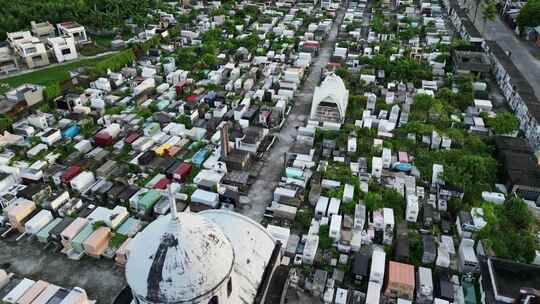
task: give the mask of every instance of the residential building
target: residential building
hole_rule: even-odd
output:
[[[55,31],[54,27],[51,23],[47,21],[43,22],[38,22],[32,21],[30,22],[31,26],[31,31],[34,36],[41,39],[51,38],[55,36]]]
[[[47,39],[47,44],[55,58],[57,62],[61,63],[65,61],[76,59],[78,56],[74,38],[70,36],[63,37],[56,37]]]
[[[33,37],[29,31],[20,32],[7,33],[8,41],[18,57],[20,58],[27,67],[31,69],[34,68],[48,65],[49,61],[48,54],[46,49],[45,44],[40,41],[39,38]]]
[[[0,47],[0,73],[2,74],[6,74],[19,70],[19,65],[17,59],[15,55],[9,47],[5,46],[6,47]]]
[[[68,36],[74,38],[75,43],[78,44],[82,44],[86,43],[90,41],[89,37],[88,37],[84,26],[81,25],[76,22],[65,22],[57,24],[57,28],[60,35],[63,36]]]

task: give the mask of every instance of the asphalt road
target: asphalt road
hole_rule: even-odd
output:
[[[503,50],[507,51],[511,51],[511,59],[518,69],[522,72],[524,77],[529,81],[535,92],[536,97],[540,100],[540,60],[535,58],[530,52],[527,46],[518,39],[511,29],[502,22],[498,15],[494,21],[488,21],[484,23],[482,19],[481,8],[479,8],[477,14],[476,19],[474,23],[476,27],[485,39],[496,41]],[[471,20],[473,20],[475,8],[473,4],[469,6],[469,16]],[[477,1],[468,1],[470,3]]]
[[[333,51],[339,27],[343,19],[344,11],[340,9],[327,39],[321,46],[318,57],[314,58],[314,61],[310,68],[310,73],[305,80],[303,85],[295,97],[295,103],[282,129],[275,134],[279,138],[271,150],[267,152],[263,159],[264,164],[255,183],[251,186],[244,204],[239,212],[259,222],[262,218],[266,207],[271,203],[274,189],[277,186],[282,175],[284,156],[293,142],[296,135],[298,126],[305,126],[309,116],[314,89],[319,84],[322,70],[328,63]]]

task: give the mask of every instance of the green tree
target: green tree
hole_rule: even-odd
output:
[[[459,89],[459,93],[455,95],[454,101],[455,105],[462,111],[465,111],[468,106],[472,105],[474,100],[473,85],[473,80],[471,76],[460,76],[457,80],[457,84]]]
[[[495,177],[497,172],[497,162],[492,158],[467,153],[460,157],[458,163],[449,164],[444,168],[443,179],[449,184],[463,190],[466,195],[473,195],[478,198],[480,191],[489,190],[491,184],[495,181]]]
[[[94,136],[98,128],[98,126],[92,122],[88,122],[84,124],[81,127],[80,133],[86,138]]]
[[[200,61],[208,68],[210,68],[214,67],[217,63],[217,58],[215,55],[208,53],[202,56]]]
[[[382,202],[385,208],[393,209],[398,222],[405,217],[405,209],[404,207],[405,205],[404,197],[394,189],[388,188],[382,188]]]
[[[342,210],[343,214],[350,215],[354,215],[356,207],[356,203],[353,201],[354,202],[345,203],[341,205]]]
[[[295,219],[295,226],[300,229],[304,230],[308,230],[311,224],[311,221],[313,217],[313,214],[310,209],[299,209],[297,213]]]
[[[362,115],[367,102],[367,97],[359,95],[351,95],[349,98],[349,103],[347,109],[346,117],[348,121],[352,123],[356,120],[362,119]]]
[[[156,0],[140,0],[136,1],[128,0],[96,0],[92,1],[84,0],[72,0],[68,1],[56,0],[42,0],[38,1],[30,0],[19,0],[15,1],[2,1],[1,14],[3,18],[0,21],[0,38],[5,39],[6,32],[16,31],[28,27],[31,21],[37,21],[46,20],[54,24],[71,20],[75,20],[84,25],[94,29],[111,29],[114,27],[122,27],[125,23],[126,19],[131,18],[135,21],[144,20],[156,21],[157,17],[147,18],[149,10],[162,6]]]
[[[513,226],[519,229],[526,230],[533,226],[534,222],[534,218],[530,212],[526,203],[518,197],[513,197],[504,202],[504,211],[506,216],[510,222]]]
[[[256,34],[252,34],[240,41],[240,45],[245,47],[246,48],[252,53],[254,52],[257,47],[259,43],[259,38]]]
[[[415,133],[421,135],[427,135],[431,134],[434,129],[433,125],[420,122],[416,121],[411,121],[402,127],[400,130],[406,133]]]
[[[13,123],[13,119],[7,115],[3,114],[0,114],[0,132],[4,132],[4,131],[9,129]]]
[[[198,59],[197,52],[196,54],[195,48],[191,47],[186,47],[188,48],[179,48],[176,52],[176,56],[175,56],[177,64],[180,68],[187,70],[191,70],[193,63],[195,63]]]
[[[491,0],[486,1],[488,2],[482,3],[481,9],[481,13],[483,22],[483,29],[481,30],[485,31],[485,27],[488,20],[493,22],[496,18],[497,14],[497,9],[495,1]]]
[[[484,142],[480,136],[472,134],[468,134],[465,139],[464,148],[465,151],[472,154],[478,154],[482,155],[489,154],[492,152],[490,147]]]
[[[501,112],[497,113],[496,117],[487,119],[487,125],[492,129],[495,134],[508,134],[518,130],[519,122],[517,118],[511,113],[507,112]]]
[[[335,74],[340,77],[344,80],[349,78],[350,74],[350,73],[348,69],[344,67],[340,67],[335,70]]]
[[[463,146],[465,142],[465,135],[463,130],[462,129],[454,128],[450,128],[445,131],[446,135],[452,140],[452,145],[457,146]]]
[[[319,247],[324,250],[330,249],[332,247],[333,241],[329,236],[329,226],[327,225],[323,226],[320,226],[319,231]]]
[[[523,27],[535,27],[540,25],[540,0],[531,0],[526,2],[526,3],[521,9],[517,17],[517,22],[518,26]]]
[[[502,206],[494,206],[486,203],[482,206],[487,224],[478,234],[477,238],[482,240],[487,247],[495,252],[498,257],[511,259],[515,261],[529,263],[534,259],[537,246],[534,233],[534,218],[528,209],[527,205],[522,199],[515,197],[509,197]]]
[[[60,96],[61,92],[61,88],[59,83],[58,82],[54,82],[54,83],[47,85],[44,90],[44,96],[46,101],[51,101]]]
[[[127,49],[112,56],[98,63],[93,67],[91,68],[89,72],[92,78],[97,78],[106,74],[108,70],[117,71],[126,66],[130,64],[136,59],[134,51],[131,49]]]
[[[175,121],[177,123],[183,124],[187,130],[192,128],[192,124],[191,120],[187,115],[183,114],[182,114],[176,118]]]
[[[451,103],[455,96],[454,92],[450,89],[446,87],[444,87],[437,91],[437,96],[436,94],[437,99],[438,99],[447,103]]]
[[[429,110],[431,109],[434,99],[430,95],[424,94],[419,94],[415,96],[414,100],[413,109],[420,112],[421,113],[425,116],[425,120],[428,120],[429,114]]]
[[[152,111],[148,108],[142,108],[137,112],[137,116],[142,117],[140,118],[146,119],[152,116]]]
[[[381,194],[373,192],[369,192],[365,194],[364,199],[365,204],[367,210],[372,211],[379,209],[383,207],[382,197]]]

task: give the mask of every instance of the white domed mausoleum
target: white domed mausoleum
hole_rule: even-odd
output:
[[[264,227],[248,218],[232,211],[220,210],[209,210],[198,213],[183,212],[178,214],[174,203],[170,214],[156,219],[130,242],[130,253],[126,267],[126,278],[133,295],[133,303],[188,303],[221,304],[263,303],[274,270],[280,263],[281,253],[280,246],[267,231]]]
[[[340,124],[344,122],[349,98],[349,91],[347,90],[343,81],[339,76],[333,73],[329,73],[321,84],[321,85],[315,88],[313,96],[310,118],[313,120],[325,123],[333,123]]]

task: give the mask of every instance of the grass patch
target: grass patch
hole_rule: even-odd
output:
[[[103,46],[92,43],[82,46],[79,50],[80,55],[88,57],[93,56],[106,52],[110,50],[110,47],[107,47]]]
[[[114,40],[115,36],[113,35],[108,35],[106,36],[91,36],[91,40],[97,45],[108,48],[112,47],[111,46],[111,42]]]
[[[80,67],[88,67],[93,66],[111,56],[110,55],[102,57],[90,59],[86,59],[58,66],[54,66],[49,68],[28,73],[7,78],[0,80],[0,85],[6,84],[11,87],[16,87],[23,84],[28,83],[42,85],[48,85],[57,82],[62,82],[67,80],[70,78],[69,71]]]
[[[113,249],[118,249],[127,239],[129,237],[121,234],[116,234],[110,239],[109,243],[109,247]]]
[[[330,249],[331,248],[333,244],[333,240],[330,238],[329,233],[329,228],[331,228],[327,225],[323,226],[322,225],[319,229],[319,247],[324,250]]]

